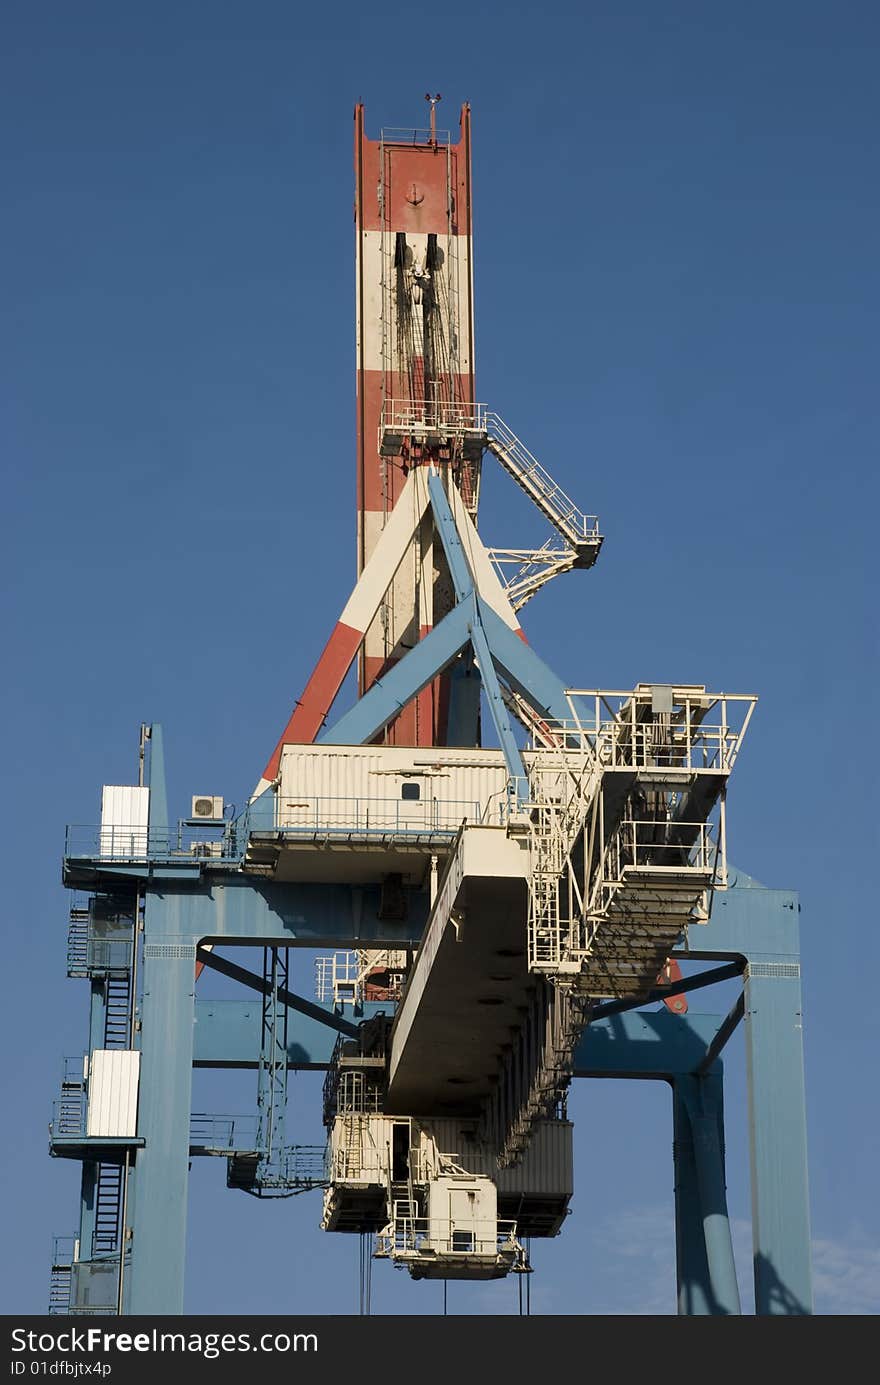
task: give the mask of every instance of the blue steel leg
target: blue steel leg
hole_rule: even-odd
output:
[[[79,1234],[79,1260],[89,1260],[92,1256],[92,1250],[95,1222],[95,1208],[98,1164],[92,1160],[83,1161],[81,1181]]]
[[[711,1296],[711,1308],[703,1310],[716,1315],[739,1315],[741,1311],[726,1198],[723,1123],[723,1080],[719,1065],[702,1076],[686,1075],[676,1079],[676,1096],[686,1110],[691,1134],[689,1151],[695,1176],[689,1191],[696,1191],[699,1203],[705,1259]],[[692,1219],[694,1209],[692,1201],[689,1211]]]
[[[476,747],[479,743],[481,682],[473,660],[472,651],[466,651],[449,672],[449,705],[446,743],[451,746]]]
[[[787,961],[751,959],[745,975],[745,1011],[752,1194],[752,1217],[756,1314],[761,1315],[796,1315],[812,1313],[812,1300],[800,974],[796,958]]]
[[[195,945],[180,927],[188,905],[187,895],[165,896],[149,894],[145,914],[141,1054],[138,1132],[146,1144],[136,1155],[132,1215],[131,1266],[126,1277],[126,1311],[132,1314],[181,1314],[183,1309],[193,1045]]]
[[[677,1293],[678,1315],[712,1315],[715,1310],[706,1254],[701,1205],[693,1145],[693,1135],[687,1106],[677,1080],[671,1083],[673,1094],[673,1144]]]
[[[89,1053],[96,1049],[103,1049],[105,1044],[106,1018],[106,979],[92,979],[90,987],[89,1038]]]

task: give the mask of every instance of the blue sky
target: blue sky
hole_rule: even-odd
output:
[[[876,70],[880,15],[872,3],[649,1],[447,8],[433,16],[397,4],[314,12],[286,3],[13,4],[6,5],[2,59],[4,584],[5,960],[5,1312],[43,1310],[51,1235],[74,1227],[77,1170],[47,1157],[46,1125],[63,1055],[83,1045],[86,993],[63,974],[67,902],[58,877],[65,822],[96,822],[101,783],[131,781],[141,720],[165,724],[172,813],[185,813],[191,792],[216,792],[240,803],[248,794],[354,580],[354,299],[351,147],[353,102],[366,102],[368,128],[423,123],[425,90],[442,91],[441,123],[455,125],[462,100],[473,104],[478,396],[502,414],[608,535],[597,569],[552,584],[524,612],[529,640],[571,685],[623,687],[639,680],[700,682],[762,698],[729,795],[731,855],[756,878],[801,891],[810,1159],[819,1310],[880,1311],[879,1117],[873,1091],[879,1029],[873,987],[880,961],[870,880],[877,847],[875,798],[878,223]],[[552,1313],[673,1311],[671,1120],[665,1088],[584,1083],[571,1100],[579,1134],[575,1210],[561,1239],[536,1245],[533,1308]],[[193,1172],[188,1311],[356,1312],[356,1246],[319,1232],[316,1197],[269,1206],[226,1190],[220,1162]],[[739,1248],[747,1244],[748,1177],[740,1037],[730,1048],[728,1110],[730,1200]],[[481,527],[489,543],[541,542],[540,524],[504,479],[487,477]],[[437,1312],[440,1292],[377,1265],[373,1279],[376,1311]],[[514,1285],[450,1292],[450,1311],[516,1312]],[[321,1136],[312,1079],[293,1079],[304,1141]],[[251,1094],[237,1082],[203,1090],[216,1109],[241,1109]]]

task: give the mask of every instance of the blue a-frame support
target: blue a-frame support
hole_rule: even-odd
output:
[[[499,671],[509,686],[521,694],[540,715],[564,721],[571,715],[563,684],[524,642],[516,637],[481,596],[439,475],[432,472],[427,482],[431,504],[453,583],[457,605],[437,626],[359,700],[352,709],[319,738],[323,744],[358,744],[371,742],[407,704],[467,647],[471,648],[501,748],[513,785],[523,786],[527,778],[498,681]]]

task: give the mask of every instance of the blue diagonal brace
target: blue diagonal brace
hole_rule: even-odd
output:
[[[473,602],[469,601],[459,605],[380,679],[376,680],[366,694],[356,704],[318,739],[324,744],[366,744],[373,740],[417,693],[440,674],[470,640],[470,628],[473,618]]]
[[[474,601],[471,640],[492,718],[509,773],[514,781],[518,798],[526,792],[527,776],[502,695],[489,645],[481,619],[481,603]],[[454,585],[457,601],[461,603],[470,598],[475,589],[474,578],[447,498],[438,474],[432,470],[428,479],[428,488],[436,525],[444,550]]]
[[[538,714],[564,722],[571,719],[572,712],[565,695],[565,686],[552,671],[523,640],[517,637],[483,599],[478,596],[477,603],[481,622],[486,634],[495,664],[505,681],[528,702]]]
[[[497,735],[503,751],[508,772],[514,782],[517,799],[527,796],[528,779],[503,698],[485,631],[477,615],[472,624],[471,638],[482,682]]]
[[[436,526],[444,551],[452,578],[457,602],[461,602],[475,590],[474,579],[464,551],[454,517],[439,475],[433,469],[428,476],[428,489]]]

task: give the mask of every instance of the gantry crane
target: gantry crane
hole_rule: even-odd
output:
[[[80,1223],[72,1245],[55,1250],[54,1311],[181,1312],[187,1169],[192,1154],[227,1158],[229,1185],[263,1198],[323,1190],[322,1228],[374,1237],[373,1252],[421,1279],[485,1279],[529,1271],[527,1240],[561,1232],[573,1191],[573,1132],[565,1104],[573,1077],[607,1075],[665,1079],[673,1085],[679,1309],[685,1313],[740,1311],[725,1203],[720,1051],[743,1015],[748,1019],[757,1311],[811,1311],[796,902],[789,893],[763,890],[727,862],[727,788],[756,700],[691,684],[640,683],[630,690],[572,689],[530,648],[517,613],[550,578],[594,566],[604,543],[597,518],[582,511],[498,414],[475,399],[470,114],[464,106],[459,140],[437,128],[434,96],[429,129],[365,135],[363,109],[356,110],[358,580],[242,814],[230,819],[217,795],[194,796],[187,818],[168,820],[160,727],[142,727],[137,785],[105,787],[100,828],[67,834],[63,879],[80,892],[71,915],[69,973],[91,980],[89,1052],[68,1064],[51,1134],[51,1152],[83,1161]],[[481,473],[497,463],[531,502],[549,533],[538,547],[487,548],[478,531]],[[254,1066],[258,1108],[251,1122],[192,1115],[192,1067]],[[286,1078],[296,1066],[325,1068],[324,1144],[291,1142]],[[683,995],[740,976],[744,992],[728,1016],[692,1016]],[[287,961],[291,947],[321,948],[316,1000],[292,991]],[[255,992],[258,1001],[202,1002],[196,979],[207,967]],[[333,719],[336,697],[356,660],[359,698]],[[242,965],[256,946],[263,966]]]

